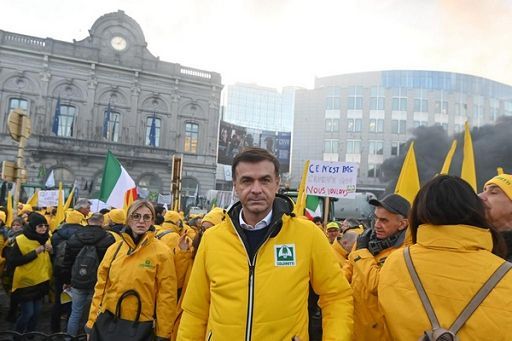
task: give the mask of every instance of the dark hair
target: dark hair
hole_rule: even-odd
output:
[[[245,149],[234,157],[232,167],[232,178],[235,179],[236,177],[236,168],[240,162],[257,163],[263,161],[269,161],[273,163],[275,170],[275,174],[277,178],[279,175],[279,171],[280,165],[278,160],[275,156],[265,149],[253,147],[250,147]]]
[[[105,215],[105,214],[110,212],[110,210],[106,208],[104,208],[100,210],[99,213],[103,215]]]
[[[503,241],[495,229],[486,219],[484,206],[480,199],[469,184],[459,177],[446,175],[439,175],[432,179],[421,188],[414,201],[411,211],[409,220],[412,238],[413,242],[416,243],[417,237],[417,230],[421,224],[444,225],[456,225],[460,224],[469,225],[490,230],[493,240],[493,253],[503,258],[504,252]]]
[[[320,224],[323,220],[321,217],[317,216],[316,216],[311,220],[315,223],[320,222]]]
[[[164,211],[165,211],[165,207],[163,206],[164,205],[158,204],[154,206],[155,211],[157,216],[159,216],[163,215]]]
[[[161,225],[164,221],[164,216],[163,216],[160,214],[159,216],[158,212],[155,218],[155,224],[157,225]]]

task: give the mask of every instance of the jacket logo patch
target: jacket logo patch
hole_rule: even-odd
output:
[[[285,244],[281,245],[276,245],[274,246],[275,250],[275,266],[296,266],[296,255],[295,244]]]
[[[153,269],[156,267],[152,264],[151,260],[147,259],[146,259],[144,263],[139,264],[139,267],[142,267],[148,269]]]

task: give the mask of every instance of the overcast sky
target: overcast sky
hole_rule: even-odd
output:
[[[163,60],[221,73],[224,84],[247,82],[274,87],[290,85],[313,87],[314,77],[346,73],[390,69],[420,69],[450,71],[473,74],[512,84],[512,0],[252,0],[42,0],[1,0],[0,29],[13,32],[68,41],[80,40],[88,36],[88,30],[100,15],[121,9],[140,24],[151,52]]]

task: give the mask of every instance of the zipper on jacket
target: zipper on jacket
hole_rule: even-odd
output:
[[[212,331],[211,329],[208,333],[206,340],[206,341],[210,341],[212,337]]]

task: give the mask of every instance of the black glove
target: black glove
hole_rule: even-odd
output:
[[[370,240],[372,231],[371,229],[367,229],[358,237],[356,245],[356,250],[367,248],[368,248],[368,244]]]

